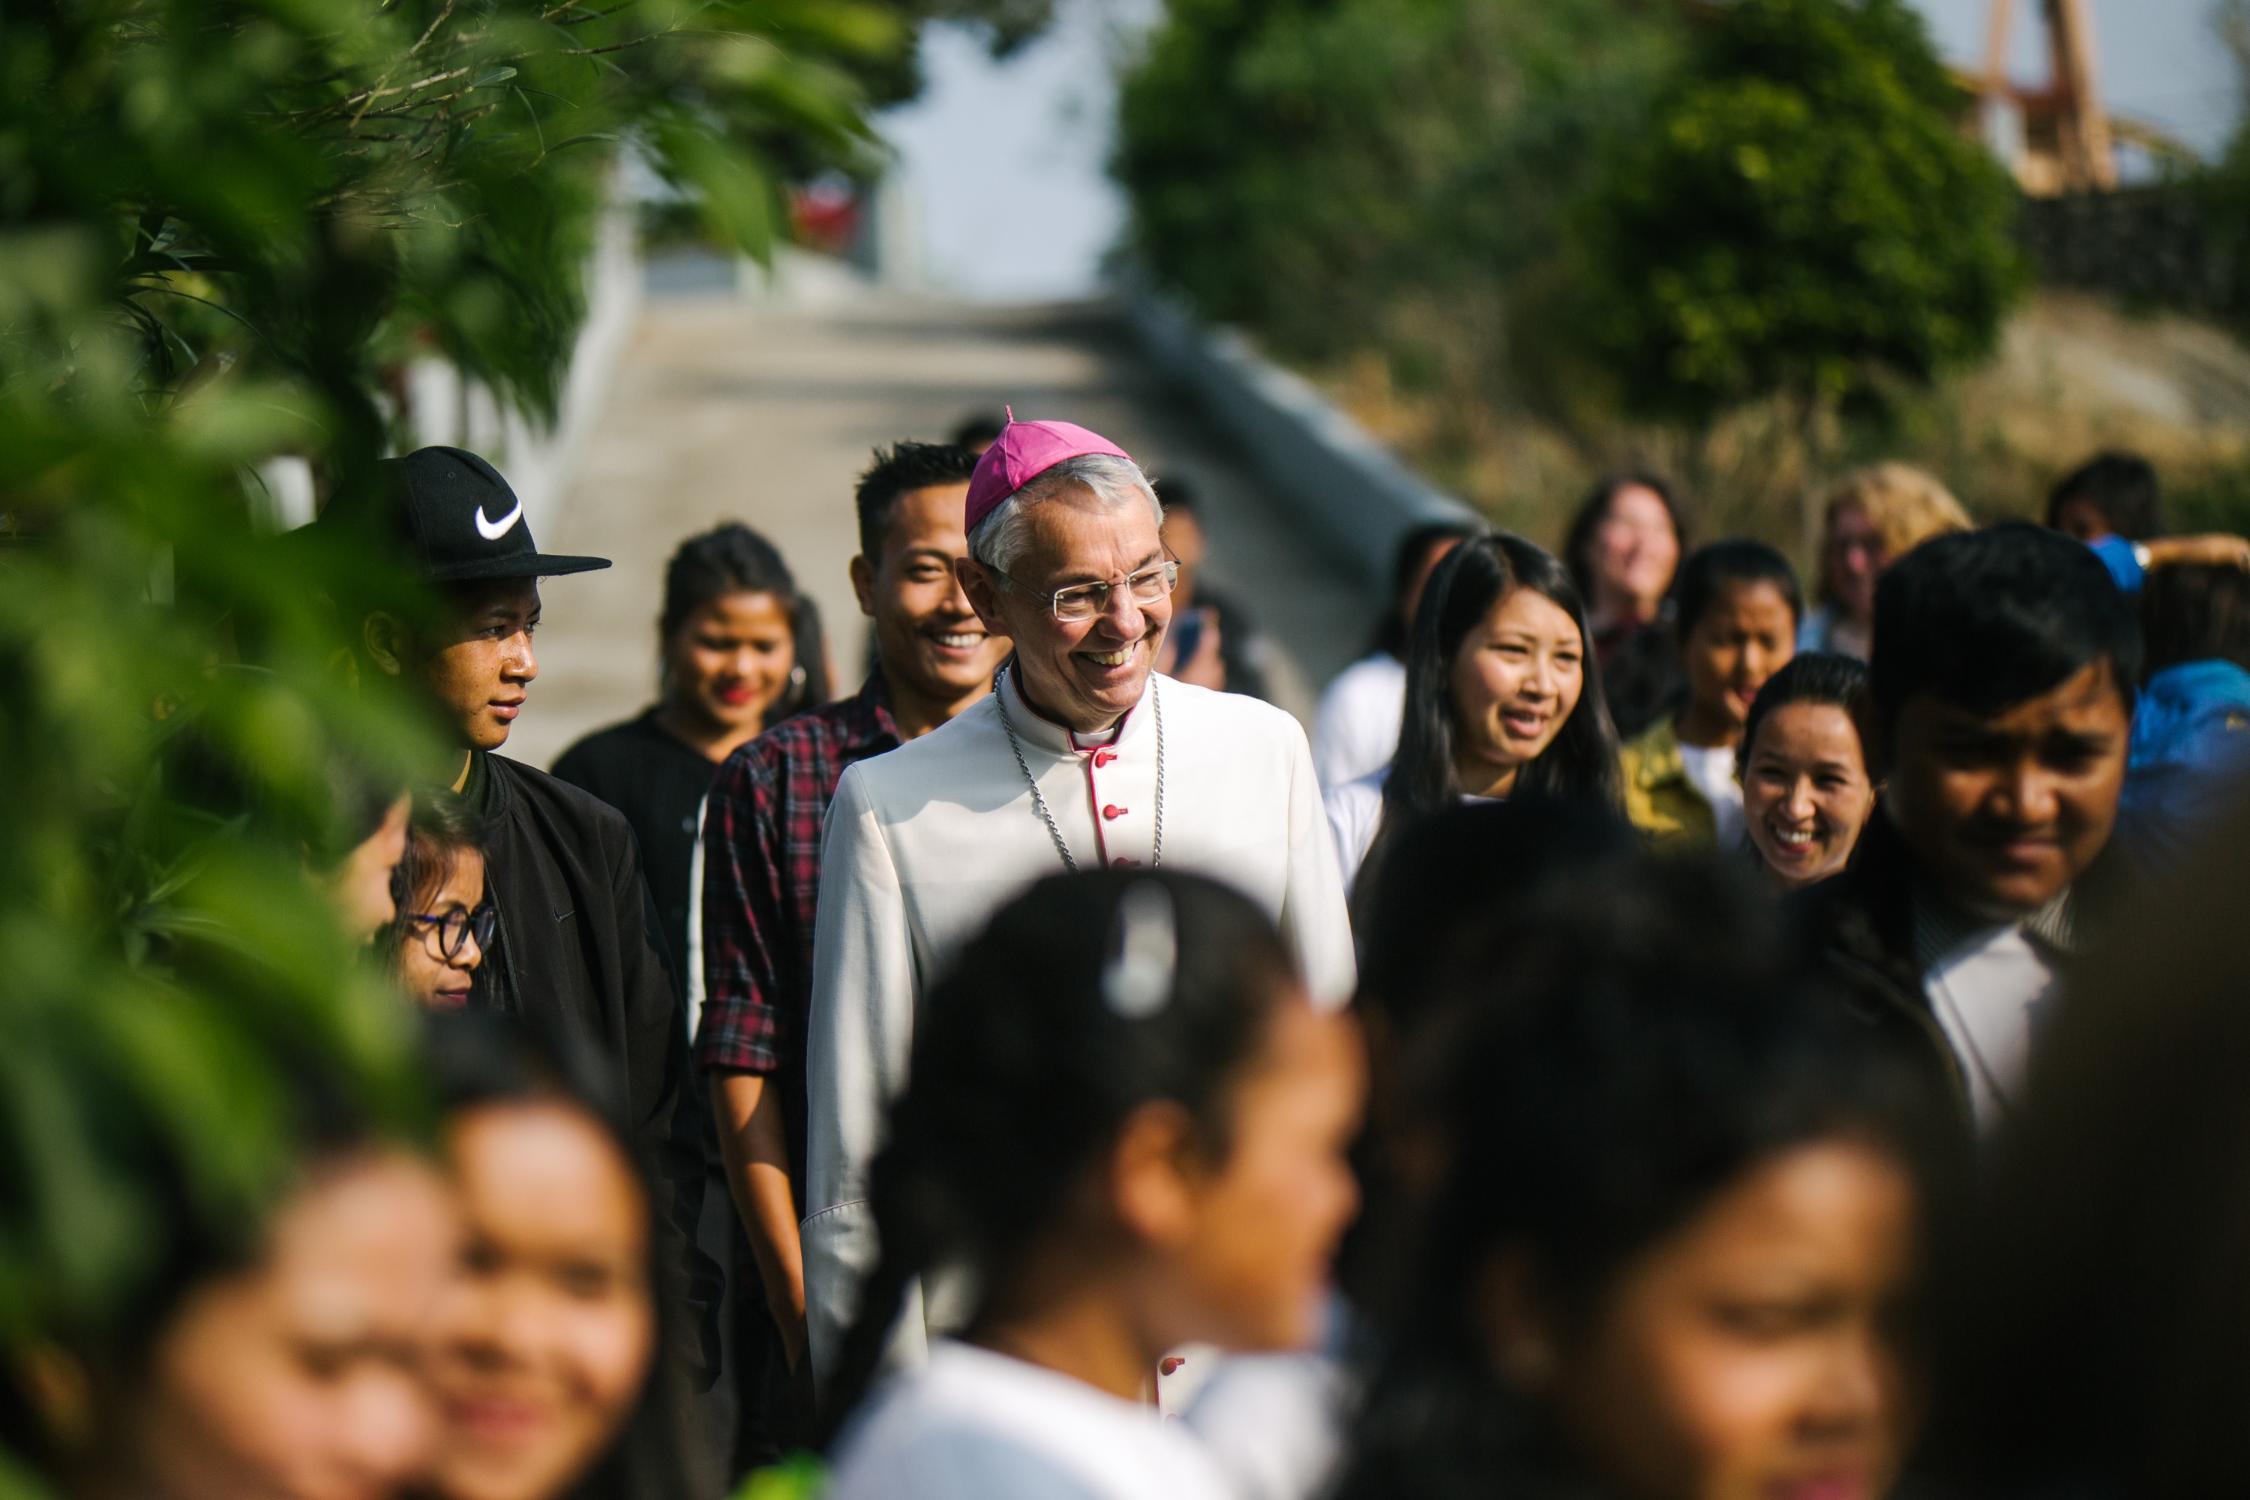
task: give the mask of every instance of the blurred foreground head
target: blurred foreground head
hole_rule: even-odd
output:
[[[1044,879],[1002,908],[934,989],[867,1193],[883,1257],[867,1280],[830,1399],[841,1416],[866,1386],[913,1278],[941,1267],[966,1271],[976,1290],[964,1331],[970,1341],[1005,1350],[1064,1305],[1130,1326],[1145,1343],[1139,1371],[1187,1341],[1251,1350],[1299,1346],[1317,1330],[1335,1242],[1357,1204],[1344,1153],[1359,1116],[1361,1066],[1345,1020],[1314,1012],[1272,921],[1247,897],[1211,879],[1169,871],[1100,871]]]
[[[2250,1023],[2242,976],[2245,931],[2250,931],[2250,885],[2243,880],[2243,850],[2250,847],[2250,808],[2214,828],[2190,879],[2149,892],[2110,929],[2113,942],[2090,957],[2044,1037],[2017,1129],[2000,1143],[1999,1164],[1973,1246],[1942,1307],[1950,1351],[1939,1429],[1945,1469],[1976,1494],[2182,1497],[2250,1494],[2250,1216]]]
[[[1743,1495],[1874,1496],[1897,1472],[1916,1424],[1919,1388],[1905,1334],[1937,1195],[1931,1173],[1947,1114],[1911,1067],[1875,1048],[1820,1000],[1763,900],[1733,863],[1603,862],[1557,878],[1494,917],[1483,958],[1409,1059],[1423,1171],[1419,1207],[1399,1226],[1387,1286],[1366,1304],[1379,1352],[1342,1493],[1350,1497],[1584,1493],[1663,1500]]]
[[[712,1478],[694,1470],[675,1371],[663,1359],[659,1306],[662,1289],[647,1177],[596,1083],[600,1070],[549,1050],[504,1016],[456,1011],[432,1018],[432,1049],[465,1235],[460,1267],[430,1319],[428,1368],[440,1425],[426,1488],[434,1500],[551,1500],[565,1493],[694,1497],[710,1491]]]
[[[347,1101],[342,1081],[298,1058],[285,1074],[261,1075],[261,1062],[246,1057],[235,1085],[253,1094],[278,1084],[290,1091],[296,1156],[283,1188],[250,1213],[220,1211],[207,1200],[213,1163],[171,1159],[165,1147],[151,1150],[146,1171],[167,1188],[139,1233],[147,1252],[136,1276],[43,1342],[8,1347],[9,1400],[0,1402],[0,1444],[70,1496],[142,1495],[173,1500],[381,1500],[421,1476],[435,1448],[437,1416],[423,1377],[423,1339],[458,1256],[458,1220],[445,1184],[424,1158],[382,1140]],[[89,1179],[61,1187],[94,1212],[125,1183]],[[10,1224],[54,1228],[54,1213],[11,1203]],[[120,1129],[131,1129],[134,1101],[113,1100]]]

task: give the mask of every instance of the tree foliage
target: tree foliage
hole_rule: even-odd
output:
[[[1132,200],[1134,252],[1159,280],[1184,291],[1207,316],[1248,326],[1284,352],[1318,359],[1378,347],[1405,371],[1442,363],[1475,383],[1496,374],[1499,298],[1513,276],[1559,251],[1563,214],[1584,163],[1610,136],[1631,131],[1675,49],[1669,9],[1577,0],[1178,0],[1123,87],[1116,173]]]
[[[2021,277],[2011,231],[2016,193],[1999,165],[1956,126],[1963,100],[1933,52],[1920,19],[1902,0],[1739,0],[1716,11],[1643,130],[1603,163],[1575,220],[1582,252],[1576,304],[1592,350],[1637,410],[1701,419],[1740,402],[1781,392],[1808,399],[1845,398],[1888,376],[1923,382],[1989,352]]]
[[[775,234],[778,170],[802,161],[855,162],[869,147],[859,77],[890,64],[906,35],[896,10],[847,0],[37,0],[0,7],[0,787],[0,1370],[36,1342],[100,1329],[128,1312],[181,1202],[206,1223],[252,1225],[291,1157],[290,1073],[314,1060],[385,1119],[413,1119],[401,1003],[364,971],[308,875],[339,838],[337,767],[368,785],[397,787],[441,761],[412,706],[340,669],[335,619],[388,580],[366,559],[263,528],[253,466],[282,453],[308,457],[329,489],[364,482],[388,438],[384,374],[410,351],[437,352],[526,412],[551,411],[584,304],[578,276],[619,150],[632,147],[685,188],[729,241],[760,253]],[[177,794],[181,766],[199,764],[231,793],[190,803]]]

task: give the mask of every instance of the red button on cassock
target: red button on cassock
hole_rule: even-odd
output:
[[[1096,768],[1104,768],[1116,759],[1116,751],[1108,749],[1104,749],[1096,752],[1093,758],[1093,763]]]
[[[1102,807],[1102,816],[1107,820],[1113,820],[1124,815],[1128,810],[1113,804]]]
[[[1120,856],[1112,860],[1113,867],[1118,868],[1137,867],[1141,862],[1130,857]]]

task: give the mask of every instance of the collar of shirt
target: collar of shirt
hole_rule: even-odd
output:
[[[882,672],[878,669],[871,672],[856,695],[838,706],[843,712],[838,715],[849,738],[862,743],[886,737],[896,744],[902,742],[889,706],[887,687]]]
[[[1017,682],[1018,667],[1012,663],[1000,679],[996,691],[1019,740],[1027,750],[1036,747],[1062,759],[1112,749],[1123,755],[1132,755],[1154,745],[1153,714],[1142,712],[1156,681],[1152,673],[1140,702],[1125,714],[1114,730],[1083,737],[1042,715],[1024,699]]]
[[[2075,946],[2069,890],[2018,922],[1995,922],[1968,914],[1932,891],[1924,888],[1916,890],[1912,903],[1912,946],[1917,965],[1926,973],[1965,947],[2010,927],[2020,928],[2042,956],[2052,963],[2071,954]]]

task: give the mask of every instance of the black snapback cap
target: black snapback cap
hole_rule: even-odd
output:
[[[611,567],[607,558],[542,553],[537,549],[519,499],[499,473],[482,458],[458,448],[434,446],[379,463],[382,481],[360,492],[372,514],[339,515],[333,503],[316,524],[339,527],[355,525],[403,550],[401,560],[432,582],[455,582],[566,575]]]

